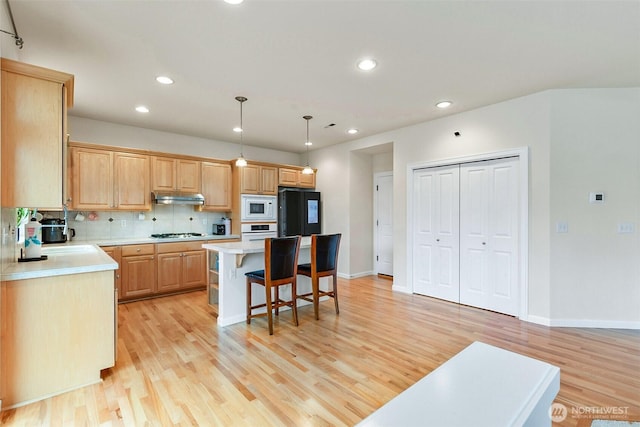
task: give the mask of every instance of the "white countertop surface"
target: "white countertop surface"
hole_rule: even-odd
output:
[[[118,268],[118,264],[108,255],[96,245],[90,244],[78,244],[74,245],[56,245],[44,246],[41,253],[49,258],[41,261],[21,262],[15,262],[7,265],[1,276],[1,281],[8,281],[75,274],[110,270],[114,270]]]
[[[225,253],[240,255],[255,253],[264,253],[264,241],[240,241],[238,242],[216,243],[208,243],[201,245],[205,249]],[[307,248],[311,246],[311,237],[302,237],[301,244],[301,248]]]
[[[181,242],[190,241],[212,241],[217,240],[240,239],[241,235],[205,235],[201,236],[180,238],[159,238],[143,237],[127,238],[105,239],[91,240],[90,242],[74,241],[66,244],[76,245],[74,244],[88,244],[86,243],[95,244],[101,246],[116,246],[138,244]]]

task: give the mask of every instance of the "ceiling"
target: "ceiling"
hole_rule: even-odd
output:
[[[311,115],[310,136],[314,149],[391,130],[548,89],[640,86],[640,1],[433,1],[247,0],[236,7],[220,0],[146,1],[126,0],[68,1],[9,0],[19,35],[24,39],[24,48],[18,52],[18,60],[75,74],[75,104],[71,115],[224,141],[239,142],[239,135],[231,131],[239,122],[238,94],[249,98],[244,105],[244,144],[295,152],[305,151],[306,125],[302,115]],[[356,61],[371,55],[380,65],[370,73],[357,70]],[[165,87],[154,81],[157,75],[169,75],[176,83]],[[435,107],[436,101],[453,100],[453,105],[445,111]],[[143,104],[151,110],[146,114],[136,113],[133,107]],[[355,137],[345,132],[352,126],[361,130]]]

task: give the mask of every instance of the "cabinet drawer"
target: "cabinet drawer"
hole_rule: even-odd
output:
[[[121,253],[122,257],[132,256],[139,255],[154,255],[154,244],[142,244],[140,245],[128,245],[122,246]]]
[[[192,251],[203,250],[202,245],[206,241],[192,241],[190,242],[181,242],[161,243],[157,244],[157,254],[165,253],[169,253],[182,252]]]

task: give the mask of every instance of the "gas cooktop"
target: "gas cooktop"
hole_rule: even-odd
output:
[[[153,234],[149,237],[154,238],[183,238],[196,237],[200,237],[204,235],[200,233],[193,233],[189,232],[191,233],[169,233]]]

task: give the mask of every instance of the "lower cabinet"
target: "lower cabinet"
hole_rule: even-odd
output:
[[[156,291],[155,244],[144,244],[142,245],[129,245],[121,247],[121,285],[120,300],[137,299],[152,296]]]
[[[202,242],[177,242],[157,245],[158,255],[157,268],[158,286],[157,290],[159,293],[170,292],[175,292],[197,288],[204,288],[206,283],[206,254],[204,249],[202,249]]]
[[[207,281],[206,251],[202,247],[203,241],[192,241],[188,242],[177,242],[154,244],[145,244],[101,247],[119,264],[119,269],[115,271],[115,285],[118,290],[118,302],[130,301],[198,289],[205,289]]]

